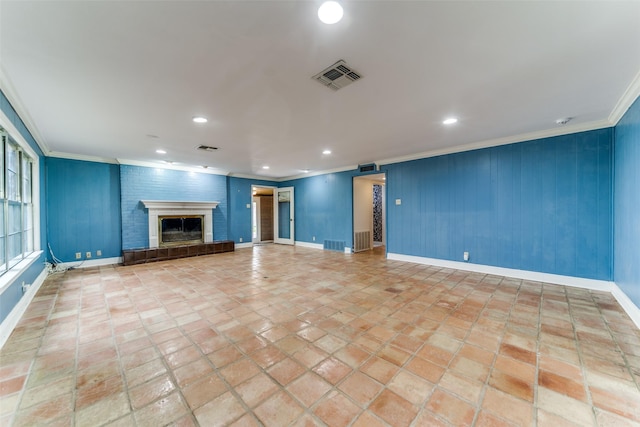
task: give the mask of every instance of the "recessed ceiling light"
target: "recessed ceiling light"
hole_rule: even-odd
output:
[[[161,154],[166,154],[167,152],[165,150],[161,149],[157,149],[156,152],[156,153]]]
[[[332,152],[333,151],[327,149],[323,151],[322,154],[327,155],[331,154]]]
[[[442,123],[446,125],[449,125],[457,123],[458,120],[459,119],[451,117],[453,118],[448,118],[443,121]]]
[[[196,116],[191,120],[196,123],[205,123],[209,120],[207,118],[200,116]]]
[[[304,173],[308,173],[311,171],[308,169],[303,169],[302,172]]]
[[[265,165],[261,167],[263,168],[261,169],[265,169],[266,170],[270,168],[269,166]]]
[[[318,12],[318,16],[321,21],[326,24],[334,24],[338,22],[342,19],[343,15],[343,9],[341,5],[336,1],[326,1],[319,7]]]

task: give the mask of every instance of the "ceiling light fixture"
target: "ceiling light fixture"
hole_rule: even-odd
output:
[[[452,117],[450,118],[445,119],[442,123],[446,125],[449,125],[457,123],[458,119]]]
[[[322,154],[326,155],[330,155],[332,152],[333,151],[327,149],[323,151]]]
[[[157,149],[156,152],[156,153],[161,154],[166,154],[167,152],[165,150],[161,149]]]
[[[196,123],[205,123],[209,120],[207,118],[200,116],[196,116],[191,120]]]
[[[302,172],[305,173],[305,174],[310,172],[310,170],[308,169],[303,169]]]
[[[321,21],[326,24],[334,24],[338,22],[342,19],[343,15],[343,9],[341,5],[336,1],[326,1],[319,7],[318,12],[318,16]]]
[[[261,167],[263,168],[262,169],[268,170],[270,167],[266,165]]]

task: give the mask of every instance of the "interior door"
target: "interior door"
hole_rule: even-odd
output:
[[[277,188],[274,203],[274,226],[275,224],[274,242],[280,244],[285,244],[294,245],[294,228],[295,223],[294,218],[294,187],[285,187],[283,188]]]

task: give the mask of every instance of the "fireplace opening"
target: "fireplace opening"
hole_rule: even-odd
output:
[[[193,216],[161,216],[158,218],[159,224],[160,246],[172,246],[185,244],[204,243],[203,222],[203,216],[191,215]]]

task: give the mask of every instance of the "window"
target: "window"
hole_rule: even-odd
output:
[[[32,185],[33,179],[33,162],[30,156],[3,131],[2,134],[0,161],[2,165],[2,173],[0,177],[0,193],[2,204],[0,211],[0,275],[5,273],[34,251],[34,226],[33,189]]]

